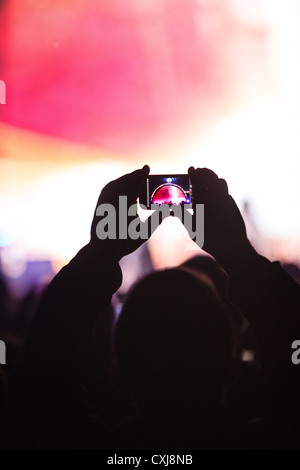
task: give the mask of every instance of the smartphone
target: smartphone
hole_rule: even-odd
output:
[[[173,205],[190,204],[192,201],[192,186],[188,174],[175,174],[171,175],[150,175],[147,177],[146,184],[140,195],[139,202],[151,210],[151,205],[156,204],[160,205],[164,204]]]

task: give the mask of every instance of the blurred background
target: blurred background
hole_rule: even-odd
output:
[[[106,183],[147,163],[153,173],[185,173],[190,165],[210,168],[225,179],[245,218],[249,237],[259,251],[273,260],[279,260],[299,280],[300,254],[299,173],[300,131],[300,2],[295,0],[77,0],[0,0],[0,79],[6,83],[6,104],[0,104],[0,255],[2,300],[11,319],[16,315],[26,331],[28,319],[22,323],[22,308],[30,316],[42,288],[51,278],[89,239],[90,223],[99,192]],[[154,268],[174,265],[198,253],[199,249],[188,240],[179,222],[171,218],[163,222],[161,237],[155,237],[129,261],[122,260],[126,281],[123,290],[138,276]]]

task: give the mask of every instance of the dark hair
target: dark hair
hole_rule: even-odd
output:
[[[128,295],[116,326],[115,339],[116,354],[121,372],[132,392],[139,401],[164,402],[170,404],[175,401],[196,398],[218,399],[222,387],[228,384],[232,364],[235,353],[235,329],[228,307],[221,299],[210,278],[186,268],[181,267],[152,273],[136,284]]]

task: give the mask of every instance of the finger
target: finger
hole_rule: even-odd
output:
[[[138,196],[139,197],[142,187],[146,182],[146,179],[150,171],[149,165],[145,165],[142,169],[137,170],[131,174],[128,178],[126,182],[126,195],[127,193],[129,199],[132,198],[135,202]]]
[[[213,171],[206,168],[197,168],[196,172],[195,170],[195,175],[197,179],[198,185],[204,189],[213,189],[216,185],[218,181],[218,177]]]
[[[193,173],[192,171],[192,175],[191,182],[193,178],[195,187],[196,193],[198,189],[198,194],[202,190],[206,190],[210,192],[214,192],[217,194],[228,194],[228,187],[227,182],[223,179],[218,177],[216,173],[209,169],[205,168],[198,168]],[[205,195],[203,192],[203,196]]]
[[[207,182],[205,178],[203,178],[202,170],[198,168],[189,172],[192,186],[193,206],[193,208],[196,203],[205,203],[208,187]]]
[[[133,190],[141,185],[146,178],[149,173],[150,169],[148,165],[144,165],[144,167],[136,170],[123,176],[118,179],[110,183],[119,188],[120,190],[124,190],[128,191]]]
[[[218,183],[219,189],[220,194],[228,194],[228,187],[227,182],[223,179],[219,179]]]
[[[219,178],[213,171],[206,168],[199,168],[195,169],[191,168],[189,172],[191,180],[192,185],[193,203],[193,208],[192,229],[194,233],[196,230],[196,208],[197,204],[203,204],[207,207],[211,205],[213,193],[219,193],[218,186]]]
[[[98,203],[101,202],[108,202],[117,203],[119,196],[127,196],[130,204],[134,203],[139,195],[143,184],[145,184],[146,178],[150,171],[149,166],[145,165],[143,168],[136,170],[108,183],[101,192]]]
[[[145,184],[147,176],[149,175],[150,171],[150,167],[148,165],[144,165],[144,166],[141,170],[141,174],[138,186],[138,192],[137,197],[139,196],[142,188],[143,184]]]

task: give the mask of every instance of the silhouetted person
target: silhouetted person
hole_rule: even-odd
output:
[[[258,350],[257,342],[251,327],[239,309],[228,299],[229,289],[229,277],[224,270],[211,256],[205,255],[197,255],[184,262],[181,266],[186,267],[193,270],[197,273],[205,274],[211,278],[219,295],[229,310],[237,332],[237,347],[236,352],[238,361],[237,368],[237,373],[227,394],[227,407],[231,407],[234,411],[242,416],[247,420],[254,419],[260,416],[266,405],[266,393]]]
[[[268,383],[270,410],[265,409],[266,421],[249,428],[243,420],[226,408],[226,394],[235,375],[237,363],[235,323],[228,303],[224,302],[209,275],[197,274],[185,267],[152,274],[133,289],[124,305],[116,330],[116,357],[122,378],[136,410],[133,419],[116,427],[118,417],[106,412],[114,409],[115,397],[107,392],[110,388],[106,362],[99,369],[98,377],[93,378],[94,368],[89,368],[91,345],[97,319],[108,310],[112,294],[121,286],[122,276],[118,260],[140,247],[144,240],[118,237],[101,240],[97,237],[97,224],[104,218],[95,212],[91,232],[91,240],[55,278],[47,289],[32,324],[18,369],[11,383],[12,429],[18,432],[17,446],[28,448],[122,448],[135,449],[147,447],[180,449],[191,448],[294,448],[298,445],[299,397],[299,372],[291,360],[291,343],[300,338],[299,323],[300,299],[299,286],[283,271],[278,263],[272,263],[256,253],[247,238],[244,222],[234,201],[229,195],[226,182],[209,170],[190,168],[189,173],[193,188],[193,204],[205,204],[205,241],[203,249],[215,258],[229,276],[228,300],[236,304],[251,324],[257,339],[265,378]],[[112,204],[116,209],[118,230],[118,199],[121,194],[128,196],[128,206],[135,203],[150,169],[145,167],[108,184],[101,193],[97,205]],[[91,398],[95,389],[103,389],[102,408],[98,406],[96,415]]]
[[[119,446],[132,448],[136,445],[140,448],[189,448],[220,446],[215,431],[225,417],[220,413],[226,397],[227,389],[235,375],[238,362],[235,325],[228,307],[219,296],[212,282],[207,276],[199,274],[185,268],[177,268],[154,273],[137,284],[126,300],[117,325],[116,336],[116,350],[124,380],[139,407],[141,424],[125,446],[121,438]],[[128,430],[123,437],[128,440]]]

